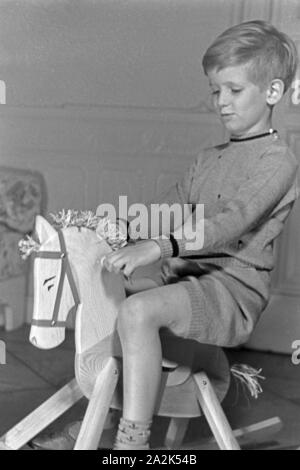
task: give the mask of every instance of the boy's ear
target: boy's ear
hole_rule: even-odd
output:
[[[284,93],[284,89],[285,87],[283,81],[280,79],[273,79],[269,86],[267,90],[267,95],[266,99],[268,104],[271,105],[276,105],[281,99]]]

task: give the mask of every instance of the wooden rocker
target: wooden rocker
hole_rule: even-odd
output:
[[[39,244],[30,239],[25,242],[27,253],[35,252],[34,271],[34,309],[30,337],[31,343],[39,348],[46,349],[53,348],[61,344],[65,337],[66,320],[70,311],[76,311],[75,337],[76,352],[75,359],[75,378],[5,434],[0,441],[0,449],[19,449],[73,405],[85,394],[89,402],[74,450],[91,450],[97,448],[109,408],[122,408],[122,382],[120,378],[122,366],[122,353],[116,329],[116,321],[119,305],[126,298],[123,277],[109,272],[102,266],[101,259],[112,249],[105,239],[105,223],[103,227],[103,236],[101,240],[95,230],[95,217],[90,213],[82,213],[82,227],[72,226],[71,213],[64,214],[64,221],[69,214],[69,223],[58,231],[41,216],[36,217],[36,232]],[[230,378],[229,367],[224,353],[221,348],[199,344],[195,341],[183,339],[169,335],[162,338],[164,356],[161,392],[158,400],[155,414],[171,418],[165,441],[166,448],[178,448],[182,442],[190,418],[204,414],[219,448],[223,450],[238,450],[239,446],[220,404],[228,390]]]

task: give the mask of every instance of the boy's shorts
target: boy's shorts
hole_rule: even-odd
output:
[[[186,290],[189,296],[191,308],[189,312],[183,312],[187,321],[186,338],[194,339],[202,343],[227,347],[232,347],[245,343],[249,338],[254,328],[269,300],[270,284],[270,272],[262,271],[239,262],[232,262],[232,258],[225,258],[212,263],[206,261],[201,263],[185,259],[174,258],[163,261],[152,277],[159,286],[177,283],[181,284]]]

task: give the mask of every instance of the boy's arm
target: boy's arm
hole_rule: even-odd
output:
[[[146,222],[146,229],[145,238],[148,238],[162,235],[166,232],[168,234],[184,223],[184,218],[185,214],[183,207],[189,203],[190,193],[196,167],[199,163],[200,157],[199,155],[197,158],[185,173],[182,178],[168,189],[163,191],[159,194],[151,201],[145,205],[146,211],[148,216]],[[178,210],[171,211],[171,217],[166,217],[164,224],[160,217],[151,217],[151,208],[154,205],[161,206],[165,204],[169,208],[176,204]],[[134,222],[138,215],[128,215],[127,220],[119,219],[121,223],[124,222],[123,229],[126,225],[129,234],[134,235]]]
[[[291,197],[284,204],[288,204],[297,198],[297,189],[291,190],[296,179],[297,165],[296,161],[290,153],[283,154],[281,149],[273,150],[264,154],[252,172],[247,182],[242,186],[233,200],[229,201],[222,211],[212,218],[205,219],[205,206],[204,210],[204,219],[196,221],[192,213],[182,226],[176,229],[173,234],[177,241],[179,249],[179,256],[185,256],[210,253],[219,249],[250,231],[268,218],[290,190]],[[173,256],[173,246],[171,241],[165,237],[158,237],[155,241],[160,245],[162,258]],[[203,226],[203,237],[199,232]]]

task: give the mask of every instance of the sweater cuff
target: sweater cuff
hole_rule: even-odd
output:
[[[162,236],[155,238],[150,238],[154,241],[160,246],[161,252],[161,258],[169,258],[173,256],[173,246],[171,241],[168,237],[164,236]],[[183,256],[186,250],[185,245],[185,240],[176,239],[178,246],[178,257]]]
[[[152,238],[151,240],[155,241],[159,246],[161,251],[161,259],[165,258],[169,258],[172,257],[173,253],[173,247],[171,242],[170,239],[163,237],[159,237],[157,238]]]

